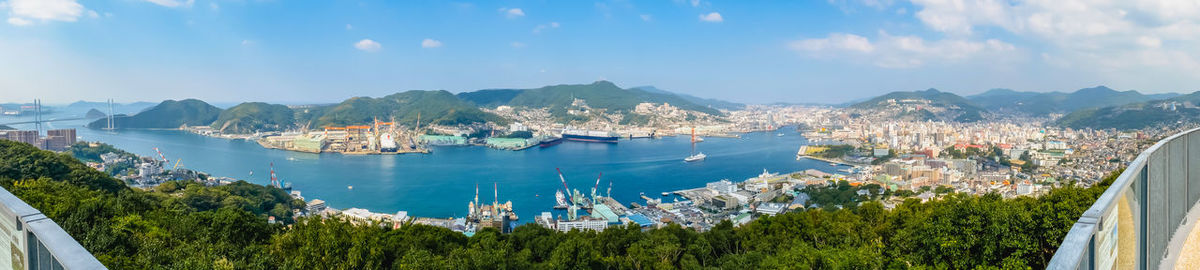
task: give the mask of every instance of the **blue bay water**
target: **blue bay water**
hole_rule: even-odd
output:
[[[697,145],[697,150],[708,155],[705,161],[686,163],[681,160],[691,154],[691,144],[687,136],[652,139],[621,140],[618,144],[603,144],[568,142],[548,148],[533,148],[522,151],[495,150],[482,147],[434,147],[432,154],[368,155],[315,154],[266,149],[250,141],[222,139],[169,130],[125,130],[113,132],[83,128],[82,123],[58,122],[49,128],[76,128],[82,140],[104,142],[140,155],[156,156],[155,146],[172,162],[181,159],[185,167],[218,176],[232,177],[259,184],[269,184],[269,166],[273,161],[278,178],[290,183],[308,199],[323,199],[331,207],[342,209],[356,207],[384,213],[407,211],[412,216],[444,218],[464,216],[478,184],[480,201],[490,203],[493,199],[493,183],[497,184],[500,202],[511,201],[522,222],[530,222],[537,213],[552,210],[555,191],[562,187],[554,168],[562,168],[571,188],[587,194],[595,184],[597,175],[603,173],[599,189],[603,196],[612,182],[612,197],[627,205],[631,202],[646,203],[638,195],[642,193],[652,198],[659,198],[661,192],[701,187],[707,182],[723,179],[741,181],[766,171],[783,173],[813,168],[829,172],[841,169],[824,162],[795,158],[796,149],[807,141],[793,129],[785,128],[775,133],[747,133],[738,138],[707,138]],[[19,128],[33,128],[22,124]]]

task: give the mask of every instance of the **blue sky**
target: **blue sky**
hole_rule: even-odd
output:
[[[672,91],[742,102],[840,102],[900,90],[935,88],[968,95],[999,87],[1030,91],[1066,91],[1099,85],[1150,92],[1193,92],[1200,87],[1200,2],[1188,0],[1149,0],[1134,2],[1056,0],[995,1],[983,0],[675,1],[280,1],[258,0],[0,0],[0,103],[40,98],[55,104],[82,100],[154,101],[195,97],[215,102],[258,101],[289,103],[336,102],[351,96],[379,96],[411,89],[443,89],[456,92],[490,88],[532,88],[546,85],[609,80],[626,87],[649,85]]]

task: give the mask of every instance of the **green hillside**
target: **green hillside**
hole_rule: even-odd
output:
[[[969,100],[989,110],[1004,111],[1022,113],[1038,116],[1054,113],[1068,113],[1084,109],[1096,108],[1128,104],[1168,98],[1176,96],[1178,94],[1162,94],[1146,95],[1134,90],[1122,91],[1117,91],[1105,86],[1080,89],[1070,93],[1056,92],[1043,93],[1033,92],[1022,92],[1005,89],[994,89],[978,95],[970,96]]]
[[[604,109],[614,113],[630,112],[639,104],[644,102],[659,103],[668,103],[678,108],[700,112],[712,115],[721,115],[719,110],[690,102],[678,96],[670,94],[655,93],[634,89],[623,89],[608,81],[598,81],[591,84],[565,85],[557,85],[525,90],[509,101],[508,105],[532,107],[549,107],[553,109],[570,107],[574,99],[583,99],[589,107],[597,109]]]
[[[1200,91],[1164,100],[1137,103],[1081,110],[1070,113],[1057,120],[1056,125],[1073,128],[1114,129],[1124,130],[1150,127],[1200,121],[1200,109],[1195,106],[1200,103]],[[1171,104],[1175,105],[1173,110]]]
[[[683,99],[696,104],[716,109],[733,110],[740,110],[745,108],[745,104],[738,103],[715,99],[702,98],[690,95],[671,92],[657,88],[653,86],[642,86],[632,88],[652,93],[675,95]]]
[[[889,100],[901,103],[907,100],[921,100],[928,101],[930,106],[945,107],[947,110],[939,115],[935,115],[928,111],[912,113],[914,112],[903,113],[901,116],[910,117],[917,117],[917,120],[928,120],[939,119],[951,121],[966,122],[975,122],[983,119],[983,109],[975,105],[965,98],[952,93],[940,91],[936,89],[931,88],[923,91],[901,91],[893,92],[851,105],[850,108],[865,109],[879,109],[884,108],[890,104]]]
[[[131,116],[122,116],[114,117],[114,127],[119,128],[177,128],[183,125],[194,126],[210,125],[220,114],[222,110],[200,100],[192,99],[180,100],[182,101],[167,100],[151,108]],[[104,128],[107,124],[107,119],[99,119],[88,124],[88,128]]]
[[[457,94],[456,96],[461,99],[482,107],[494,107],[508,104],[511,100],[524,91],[519,89],[486,89],[470,92],[465,92]]]
[[[335,105],[312,110],[306,115],[302,113],[301,119],[309,119],[311,127],[337,126],[367,124],[377,118],[381,121],[390,121],[394,118],[398,122],[407,124],[416,122],[419,114],[423,123],[430,123],[448,125],[480,123],[490,121],[503,122],[498,116],[484,112],[471,103],[460,99],[453,94],[443,90],[435,91],[427,91],[413,90],[390,95],[378,98],[362,97],[354,97]]]
[[[291,109],[284,105],[270,104],[259,102],[247,102],[232,107],[221,112],[217,119],[210,125],[215,129],[225,133],[253,133],[259,131],[279,131],[289,129],[295,127],[295,113]]]

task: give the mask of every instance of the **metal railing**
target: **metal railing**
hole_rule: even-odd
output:
[[[10,250],[4,254],[0,254],[0,269],[26,269],[30,270],[53,269],[107,269],[96,258],[79,244],[58,225],[39,211],[27,204],[5,189],[0,188],[0,249]]]
[[[1079,219],[1067,234],[1048,265],[1047,269],[1149,269],[1170,268],[1180,252],[1182,239],[1186,237],[1194,224],[1188,214],[1200,197],[1200,134],[1199,129],[1192,129],[1172,136],[1158,142],[1140,154],[1097,200]]]

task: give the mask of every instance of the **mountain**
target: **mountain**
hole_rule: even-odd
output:
[[[0,125],[0,130],[14,130],[14,128],[4,125]]]
[[[1145,95],[1134,90],[1122,91],[1117,91],[1105,86],[1080,89],[1070,93],[1056,92],[1043,93],[1033,92],[1023,92],[1006,89],[994,89],[977,95],[969,96],[969,100],[989,110],[1024,113],[1037,116],[1053,113],[1067,113],[1085,109],[1128,104],[1175,97],[1179,94],[1163,94]]]
[[[487,89],[471,92],[463,92],[456,95],[460,99],[470,102],[481,107],[494,107],[506,104],[518,95],[520,95],[525,90],[517,89]]]
[[[77,101],[66,106],[66,111],[73,112],[85,112],[94,109],[106,114],[109,110],[108,103],[106,102]],[[155,103],[147,102],[135,102],[133,103],[128,103],[124,104],[118,103],[114,103],[112,109],[114,114],[135,114],[156,105]]]
[[[461,99],[447,91],[442,90],[432,91],[412,90],[379,98],[363,97],[354,97],[335,105],[319,108],[306,113],[301,113],[301,120],[313,127],[356,125],[370,123],[376,119],[383,121],[389,121],[394,120],[401,123],[415,123],[419,115],[422,123],[429,123],[449,125],[480,123],[491,121],[498,122],[504,121],[500,117],[480,110],[475,104]]]
[[[931,88],[923,91],[901,91],[893,92],[848,106],[854,109],[877,110],[886,109],[897,117],[913,120],[938,120],[964,122],[973,122],[981,120],[984,110],[962,97],[952,93],[941,91]]]
[[[676,95],[683,99],[693,103],[717,109],[732,110],[740,110],[745,108],[744,104],[715,99],[702,98],[686,94],[676,93],[659,89],[653,86],[641,86],[632,88],[652,93],[672,95]]]
[[[263,102],[248,102],[239,104],[221,112],[215,121],[210,126],[223,133],[253,133],[259,131],[279,131],[288,129],[295,126],[295,114],[293,110],[284,105],[261,103]]]
[[[1065,115],[1056,121],[1057,125],[1079,129],[1083,128],[1104,129],[1110,128],[1123,130],[1135,129],[1186,122],[1195,122],[1200,121],[1200,97],[1200,91],[1163,100],[1157,100],[1097,108],[1079,110]]]
[[[94,109],[89,109],[85,114],[86,119],[87,118],[98,118],[104,117],[108,116],[104,113],[98,110],[93,108]]]
[[[119,128],[177,128],[183,125],[194,126],[209,125],[221,114],[220,109],[202,101],[194,99],[188,99],[180,101],[167,100],[151,108],[131,116],[114,116],[114,127]],[[107,119],[99,119],[88,124],[88,128],[104,128],[107,124]]]

